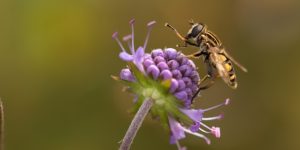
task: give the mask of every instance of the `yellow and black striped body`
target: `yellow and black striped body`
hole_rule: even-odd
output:
[[[199,48],[199,51],[191,55],[189,55],[190,57],[199,58],[203,55],[205,65],[207,66],[207,75],[204,80],[210,77],[211,82],[208,84],[199,88],[199,90],[197,93],[201,90],[206,89],[211,86],[214,82],[215,78],[221,77],[227,85],[234,89],[237,88],[237,84],[235,71],[233,67],[233,63],[235,64],[245,72],[248,70],[245,68],[236,61],[227,53],[218,37],[215,34],[208,30],[206,25],[201,23],[195,23],[192,21],[190,21],[191,27],[186,36],[182,36],[176,29],[167,23],[165,25],[173,30],[180,39],[183,40],[185,45],[178,47],[186,47],[189,45],[191,45]]]
[[[235,72],[232,62],[228,59],[224,53],[222,53],[222,49],[220,52],[220,49],[216,47],[210,47],[212,48],[208,49],[208,53],[205,57],[204,55],[204,62],[205,62],[207,66],[208,74],[211,78],[221,77],[227,85],[234,89],[237,88],[237,84]]]
[[[233,65],[229,58],[227,57],[225,53],[224,54],[225,50],[222,45],[222,44],[219,39],[215,34],[210,31],[206,29],[202,34],[198,36],[199,45],[200,49],[199,53],[204,56],[204,63],[206,64],[207,68],[207,72],[210,77],[213,78],[221,77],[227,85],[234,89],[237,88],[237,84],[235,72]]]

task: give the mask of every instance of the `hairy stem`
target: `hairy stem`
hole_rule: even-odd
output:
[[[143,103],[136,114],[129,127],[123,139],[120,147],[119,150],[129,150],[134,138],[135,138],[136,135],[143,122],[143,121],[151,108],[153,104],[153,103],[152,99],[145,99]]]
[[[3,150],[4,148],[4,116],[3,105],[1,99],[0,100],[0,150]]]

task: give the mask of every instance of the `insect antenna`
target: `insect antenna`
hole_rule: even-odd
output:
[[[173,27],[169,24],[167,23],[165,23],[165,26],[168,27],[174,31],[175,33],[181,40],[186,41],[186,38],[185,38]]]

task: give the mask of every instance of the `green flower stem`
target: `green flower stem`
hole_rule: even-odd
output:
[[[151,108],[153,104],[153,100],[149,98],[146,98],[136,114],[129,127],[123,139],[120,147],[119,150],[129,150],[134,138],[135,138],[136,135],[143,122],[143,121]]]
[[[3,105],[1,99],[0,100],[0,150],[3,150],[4,148],[4,116]]]

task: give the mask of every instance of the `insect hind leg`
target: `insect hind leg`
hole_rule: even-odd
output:
[[[213,76],[211,76],[207,74],[207,75],[204,76],[203,79],[202,78],[199,84],[199,85],[208,79],[210,79],[209,83],[208,83],[204,86],[199,87],[199,88],[195,94],[193,95],[192,100],[196,98],[201,90],[203,90],[207,89],[212,86],[215,82],[215,77]]]

